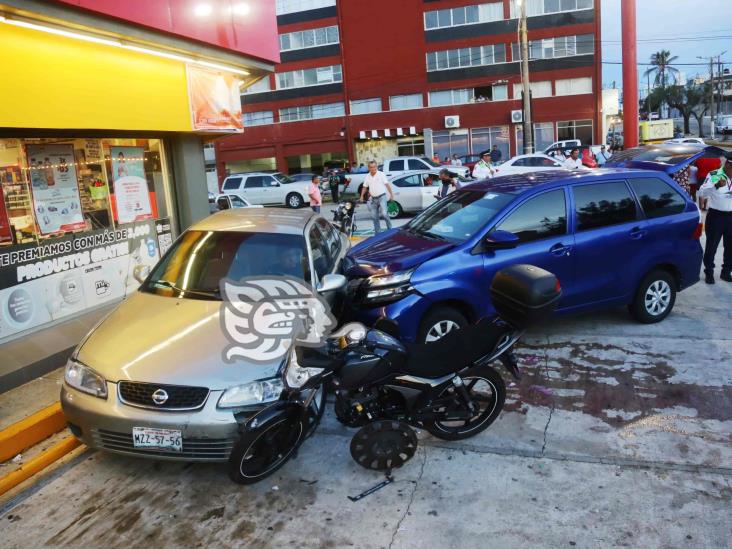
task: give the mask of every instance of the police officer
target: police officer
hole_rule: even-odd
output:
[[[481,180],[493,177],[495,172],[492,163],[490,150],[487,150],[480,153],[481,160],[475,164],[472,174],[475,179]]]
[[[709,173],[699,191],[699,196],[708,199],[708,209],[705,226],[706,242],[703,261],[704,265],[705,279],[706,284],[714,284],[714,260],[719,243],[723,240],[724,251],[722,268],[720,278],[725,281],[732,282],[732,152],[726,152],[722,166],[718,169]]]

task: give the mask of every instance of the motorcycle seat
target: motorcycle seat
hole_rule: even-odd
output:
[[[408,345],[408,358],[405,364],[401,369],[403,373],[426,378],[438,378],[459,371],[492,352],[506,331],[506,327],[498,325],[489,319],[481,319],[478,323],[470,325],[462,329],[452,331],[437,341],[423,344]]]

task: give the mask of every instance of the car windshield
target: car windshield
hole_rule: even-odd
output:
[[[436,167],[441,167],[441,165],[435,162],[431,159],[426,157],[421,157],[422,160],[431,166]]]
[[[280,173],[276,173],[272,175],[280,182],[280,183],[285,184],[294,182],[294,180],[288,176],[284,174]]]
[[[304,237],[299,235],[225,231],[186,231],[173,245],[140,288],[142,292],[170,297],[220,301],[219,282],[224,278],[237,281],[245,277],[272,275],[291,276],[307,280],[309,270]]]
[[[429,238],[459,243],[467,240],[488,224],[495,215],[507,204],[513,200],[516,196],[507,193],[466,190],[451,193],[451,194],[431,206],[408,223],[404,230]]]
[[[229,197],[234,208],[242,208],[247,206],[247,205],[242,199],[235,195],[230,195]]]

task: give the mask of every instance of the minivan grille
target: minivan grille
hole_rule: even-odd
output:
[[[209,392],[208,388],[170,385],[138,382],[120,381],[118,386],[119,397],[124,403],[153,409],[176,410],[190,410],[202,407],[205,402]]]
[[[135,448],[131,433],[123,433],[100,429],[92,429],[92,437],[97,445],[105,449],[112,451],[157,457],[168,457],[189,460],[202,460],[220,461],[227,460],[235,442],[233,439],[191,439],[183,437],[182,452],[167,451],[148,448]]]

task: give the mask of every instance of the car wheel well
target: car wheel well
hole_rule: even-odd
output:
[[[667,263],[656,265],[644,273],[645,274],[641,277],[641,281],[652,272],[657,270],[664,271],[668,273],[673,277],[675,284],[675,290],[680,292],[681,288],[681,273],[675,265]]]
[[[436,309],[446,307],[454,309],[464,316],[468,322],[473,323],[477,320],[476,313],[470,305],[460,300],[446,300],[437,302],[430,306],[423,316],[425,318]]]

